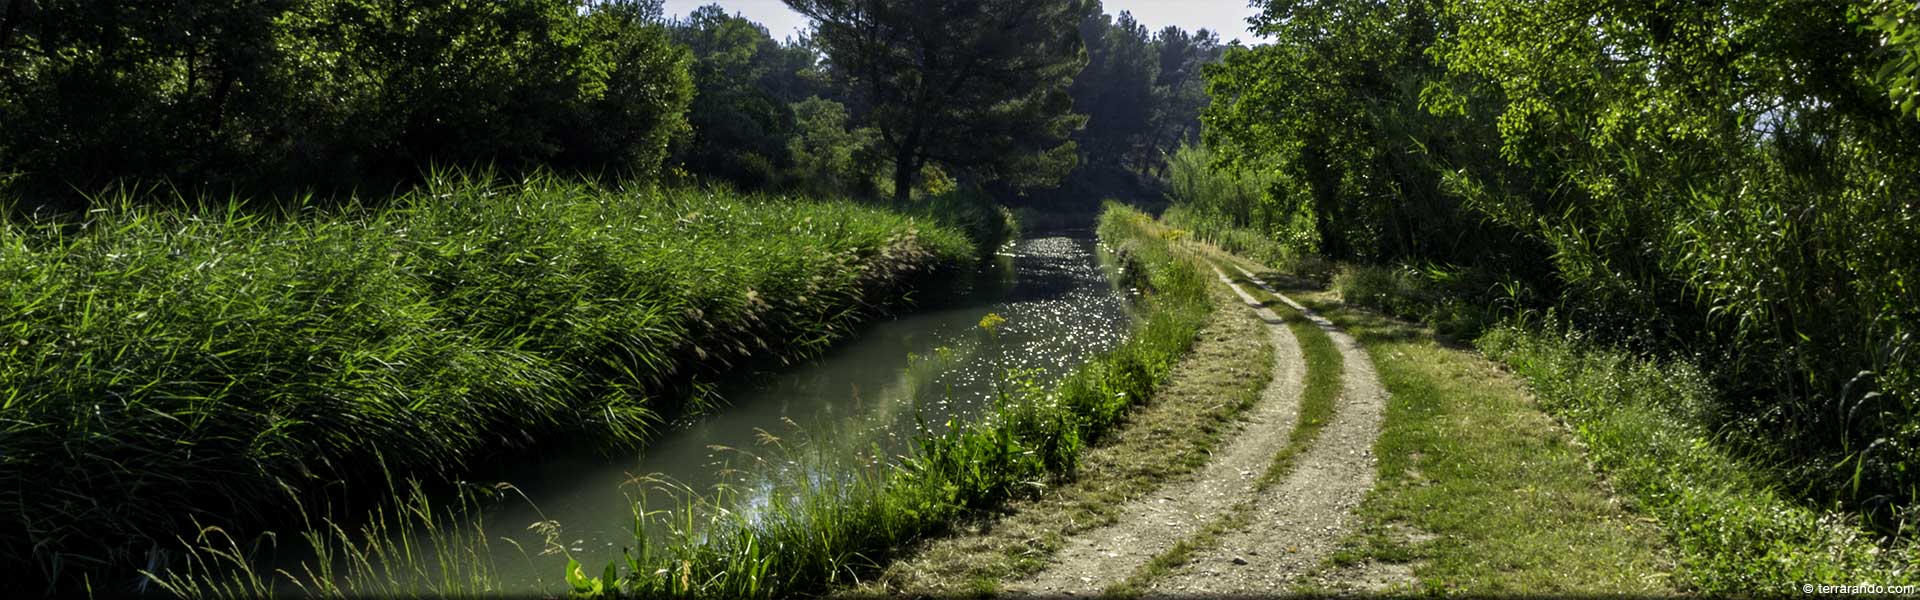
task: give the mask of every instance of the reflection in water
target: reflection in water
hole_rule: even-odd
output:
[[[750,474],[765,468],[760,457],[774,455],[767,442],[830,439],[849,462],[875,448],[888,453],[902,451],[922,422],[936,427],[950,418],[975,418],[992,406],[994,385],[1011,369],[1031,370],[1042,382],[1057,377],[1097,353],[1116,346],[1128,329],[1128,307],[1101,270],[1090,234],[1023,239],[1012,251],[1012,284],[990,272],[979,290],[954,299],[921,298],[930,308],[877,324],[815,361],[769,374],[758,374],[722,385],[727,405],[711,414],[662,432],[639,455],[623,461],[593,454],[544,458],[506,477],[526,494],[534,506],[511,501],[486,517],[490,536],[518,542],[493,544],[500,581],[510,586],[540,585],[559,576],[565,557],[535,555],[550,538],[587,566],[619,559],[622,547],[633,545],[638,477],[660,478],[700,491],[733,484],[749,510],[767,496]],[[1006,319],[990,333],[978,325],[988,312]],[[667,503],[657,497],[643,500],[657,509]]]

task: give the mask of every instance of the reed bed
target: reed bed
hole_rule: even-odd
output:
[[[300,497],[308,510],[341,500],[339,490],[390,467],[397,474],[449,473],[489,452],[556,438],[615,447],[639,444],[663,417],[700,409],[702,373],[752,360],[788,359],[816,352],[929,274],[970,263],[976,253],[964,233],[926,220],[849,202],[806,201],[696,190],[614,189],[537,176],[513,182],[472,174],[440,174],[420,189],[375,207],[304,208],[267,216],[228,205],[181,212],[138,208],[130,196],[103,199],[81,220],[0,223],[0,515],[0,562],[53,583],[135,566],[160,567],[180,538],[209,525],[241,531],[282,520]]]

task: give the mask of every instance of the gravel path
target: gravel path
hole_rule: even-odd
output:
[[[1374,484],[1376,471],[1372,448],[1379,431],[1387,394],[1380,384],[1365,350],[1351,337],[1269,287],[1268,291],[1314,319],[1331,337],[1345,360],[1343,388],[1333,419],[1290,474],[1256,498],[1249,527],[1223,536],[1218,546],[1196,554],[1188,564],[1150,584],[1148,592],[1153,595],[1190,594],[1283,594],[1297,577],[1319,565],[1358,521],[1353,511]],[[1260,281],[1242,269],[1251,281]]]
[[[1255,482],[1266,470],[1273,456],[1285,447],[1297,419],[1305,366],[1298,343],[1284,321],[1220,273],[1221,278],[1264,320],[1274,352],[1274,375],[1257,404],[1246,413],[1245,428],[1223,447],[1194,478],[1176,482],[1127,506],[1115,524],[1090,530],[1069,540],[1053,559],[1057,562],[1031,579],[1010,584],[1004,590],[1010,594],[1093,594],[1127,576],[1157,555],[1226,513],[1232,506],[1256,497]]]

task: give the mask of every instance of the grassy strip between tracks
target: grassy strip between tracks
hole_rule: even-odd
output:
[[[267,525],[299,504],[321,510],[339,491],[383,474],[446,473],[488,451],[557,437],[617,445],[640,443],[662,416],[697,408],[696,374],[754,356],[799,356],[815,351],[928,274],[969,265],[976,251],[958,230],[887,210],[848,203],[753,197],[693,190],[624,191],[540,177],[514,183],[456,173],[381,207],[344,207],[269,216],[227,207],[178,212],[133,208],[94,211],[81,221],[0,223],[0,515],[0,563],[72,585],[78,573],[110,592],[135,564],[153,565],[200,525]]]
[[[1540,410],[1520,382],[1477,353],[1440,343],[1431,330],[1337,303],[1330,294],[1302,289],[1291,295],[1344,328],[1366,348],[1390,397],[1376,450],[1380,480],[1360,509],[1361,527],[1330,560],[1331,568],[1302,583],[1302,592],[1338,590],[1487,594],[1661,594],[1675,591],[1669,575],[1673,565],[1657,524],[1623,505],[1588,461],[1577,440]]]
[[[1310,448],[1334,415],[1343,386],[1344,359],[1328,334],[1313,322],[1229,267],[1227,272],[1230,279],[1284,319],[1300,347],[1306,369],[1297,419],[1286,446],[1276,453],[1267,469],[1255,483],[1255,490],[1263,492],[1293,471],[1300,455]],[[1102,596],[1129,599],[1142,595],[1150,583],[1192,560],[1194,554],[1218,546],[1221,535],[1247,527],[1253,506],[1243,502],[1234,505],[1227,513],[1210,522],[1199,531],[1152,558],[1148,563],[1122,581],[1103,589]]]

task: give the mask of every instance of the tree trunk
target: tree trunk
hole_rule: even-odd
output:
[[[915,173],[918,169],[914,159],[914,153],[910,146],[903,145],[901,149],[896,153],[895,160],[893,197],[896,203],[903,204],[911,199],[911,187]]]

